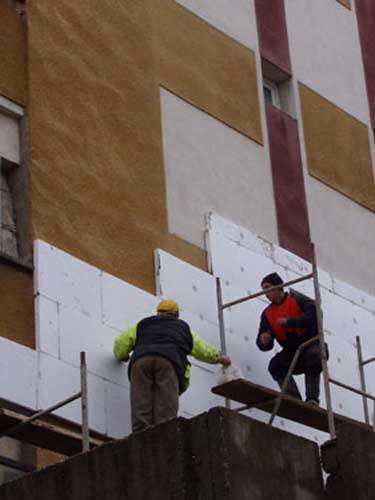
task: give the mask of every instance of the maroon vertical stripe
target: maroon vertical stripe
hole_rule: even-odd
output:
[[[310,235],[306,197],[297,122],[287,114],[266,102],[266,112],[274,192],[279,240],[281,246],[305,259],[310,260]],[[255,0],[260,50],[262,58],[268,61],[288,75],[292,74],[284,0]]]
[[[291,74],[291,66],[285,13],[284,0],[255,0],[255,4],[259,39],[261,56],[268,61],[277,66],[289,75]]]
[[[356,8],[359,30],[364,65],[365,75],[372,127],[375,128],[375,0],[356,0]]]
[[[266,103],[266,111],[272,171],[279,238],[280,245],[285,248],[305,259],[310,261],[310,234],[302,164],[297,121],[285,113],[270,104]]]

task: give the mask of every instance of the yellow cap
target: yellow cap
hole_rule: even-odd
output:
[[[178,314],[179,312],[179,307],[177,303],[175,301],[171,300],[162,300],[158,305],[157,309],[157,313],[160,314]]]

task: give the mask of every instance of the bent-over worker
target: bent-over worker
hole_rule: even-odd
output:
[[[189,354],[201,361],[212,364],[220,363],[225,366],[231,365],[230,358],[200,338],[196,332],[192,331],[187,323],[179,318],[179,305],[172,300],[162,300],[158,306],[156,315],[144,318],[137,324],[126,329],[115,339],[114,354],[119,361],[129,361],[129,353],[133,352],[129,362],[128,372],[130,383],[130,391],[132,422],[132,431],[138,431],[177,416],[179,395],[188,388],[190,379],[190,364],[188,360]]]
[[[282,348],[271,360],[268,368],[271,375],[281,388],[297,348],[303,343],[317,335],[317,323],[315,302],[310,298],[294,290],[285,293],[282,288],[275,290],[270,290],[266,295],[271,304],[262,312],[260,325],[256,342],[259,349],[266,352],[273,348],[275,338]],[[322,370],[320,345],[318,340],[303,350],[292,374],[305,374],[306,402],[317,405],[319,404],[320,386],[320,375]],[[261,284],[262,289],[266,290],[274,286],[283,284],[282,278],[276,273],[271,273],[263,278]],[[291,377],[287,390],[287,394],[302,399],[295,380]]]

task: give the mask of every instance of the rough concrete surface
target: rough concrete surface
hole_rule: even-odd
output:
[[[124,440],[110,443],[86,454],[78,455],[67,461],[47,468],[0,487],[1,500],[60,500],[68,498],[72,500],[142,500],[178,500],[258,500],[262,499],[317,500],[322,498],[323,485],[319,462],[319,452],[316,444],[225,409],[216,408],[191,420],[179,418],[144,432],[135,434]]]
[[[182,459],[184,455],[181,450],[181,429],[184,425],[184,421],[176,420],[156,429],[133,436],[123,441],[111,443],[87,454],[77,456],[60,464],[46,468],[37,473],[27,476],[20,481],[15,481],[4,486],[0,492],[0,498],[5,499],[51,500],[66,499],[92,500],[121,499],[169,499],[186,498]]]
[[[372,500],[375,496],[375,434],[352,425],[343,425],[338,429],[337,436],[336,450],[338,466],[337,472],[330,475],[327,480],[325,500]]]
[[[300,500],[317,500],[322,498],[323,484],[319,462],[319,450],[317,445],[312,442],[272,427],[234,412],[225,411],[218,414],[212,412],[208,414],[210,442],[213,448],[211,454],[215,472],[216,495],[212,498],[251,500],[277,499]],[[218,454],[214,443],[221,443]],[[225,491],[225,495],[219,496],[220,490]]]

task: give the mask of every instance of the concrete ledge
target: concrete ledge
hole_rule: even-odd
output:
[[[353,425],[342,425],[337,432],[337,441],[334,449],[336,457],[337,465],[327,480],[325,496],[325,500],[373,500],[375,489],[375,433]]]
[[[216,408],[190,420],[178,418],[146,431],[134,434],[126,439],[105,444],[89,453],[78,455],[60,464],[52,466],[0,487],[0,499],[5,500],[62,500],[68,498],[72,500],[195,500],[257,500],[266,498],[296,500],[322,500],[323,484],[319,461],[319,451],[316,444],[226,409]]]

